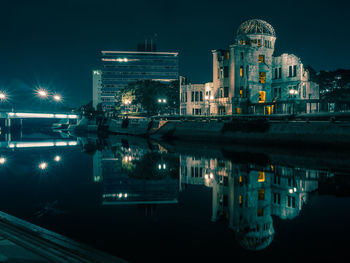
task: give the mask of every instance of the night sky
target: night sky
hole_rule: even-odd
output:
[[[178,51],[180,55],[180,74],[189,77],[193,83],[203,83],[212,80],[212,64],[211,49],[227,48],[234,39],[235,33],[240,24],[246,20],[254,18],[266,20],[274,27],[277,35],[275,55],[283,53],[293,53],[301,57],[305,65],[311,64],[316,70],[334,70],[340,68],[350,68],[350,30],[349,13],[350,3],[346,1],[263,1],[259,0],[243,1],[142,1],[90,0],[27,1],[4,1],[1,6],[0,25],[1,32],[0,49],[0,88],[5,89],[11,93],[13,105],[22,100],[23,93],[32,96],[34,88],[39,85],[62,93],[67,104],[75,106],[88,102],[92,98],[91,70],[100,67],[100,50],[135,50],[138,42],[146,37],[156,33],[158,37],[157,45],[158,51]]]

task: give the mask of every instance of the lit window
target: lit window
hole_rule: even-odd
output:
[[[242,176],[239,176],[239,182],[242,183],[243,181],[243,180]]]
[[[243,66],[240,66],[240,77],[243,77]]]
[[[264,63],[264,55],[259,55],[258,60],[260,63]]]
[[[240,97],[243,98],[243,87],[240,87]]]
[[[266,82],[266,72],[259,72],[259,82],[263,84],[267,83]]]
[[[243,196],[241,195],[239,195],[239,204],[241,208],[243,204]]]
[[[261,40],[259,38],[258,43],[259,48],[261,45]]]
[[[259,189],[258,192],[258,200],[265,200],[265,193],[264,189]]]
[[[259,91],[259,103],[264,103],[266,99],[266,92],[264,91]]]
[[[265,172],[263,171],[259,171],[258,176],[258,182],[264,182],[265,180]]]

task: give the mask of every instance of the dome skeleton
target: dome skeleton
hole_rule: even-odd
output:
[[[242,24],[241,24],[237,32],[237,35],[246,34],[264,34],[268,35],[275,36],[275,31],[271,25],[265,21],[257,19],[254,19],[243,22]]]

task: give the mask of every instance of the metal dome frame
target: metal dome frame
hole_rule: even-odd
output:
[[[274,29],[270,24],[263,20],[257,19],[252,19],[244,22],[240,25],[237,31],[237,35],[255,34],[259,34],[268,35],[276,37],[276,34]]]

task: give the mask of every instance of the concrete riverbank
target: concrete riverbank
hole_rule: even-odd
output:
[[[97,250],[63,236],[2,212],[0,212],[0,262],[33,262],[70,263],[122,263],[126,261]]]
[[[149,119],[110,120],[109,131],[113,133],[146,136],[157,139],[172,139],[189,141],[239,143],[249,144],[282,145],[316,145],[350,146],[350,113],[344,114],[322,114],[291,116],[238,116],[222,118],[204,118],[182,119],[167,118]]]

